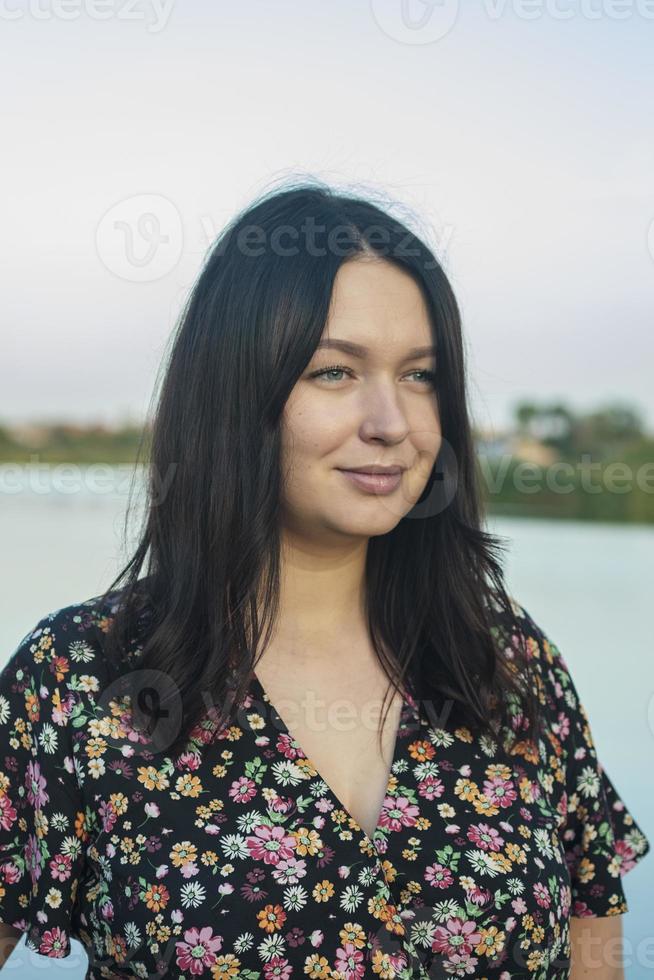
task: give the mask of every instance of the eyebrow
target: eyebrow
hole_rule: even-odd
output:
[[[319,342],[316,349],[337,349],[354,357],[365,359],[370,350],[364,346],[360,345],[348,341],[335,339],[326,339]],[[419,347],[411,349],[401,363],[418,358],[436,355],[436,348],[432,345],[423,347]]]

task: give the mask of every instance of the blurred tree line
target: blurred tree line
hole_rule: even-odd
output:
[[[514,406],[511,427],[501,433],[475,430],[480,477],[489,512],[522,516],[654,523],[654,435],[646,432],[643,417],[632,406],[620,403],[608,404],[588,413],[576,413],[562,402],[544,403],[523,400]],[[126,424],[115,428],[61,422],[12,426],[0,425],[0,463],[25,463],[134,464],[139,446],[143,439],[140,462],[147,462],[152,437],[149,425]]]
[[[646,434],[642,416],[632,407],[620,404],[610,405],[586,415],[576,415],[562,403],[541,406],[536,403],[524,401],[517,404],[514,413],[517,432],[528,434],[540,440],[542,444],[554,448],[565,458],[571,459],[584,453],[589,454],[596,460],[615,459],[628,450],[649,444],[651,450],[653,439]]]
[[[621,403],[608,404],[586,414],[577,414],[561,402],[547,403],[521,401],[514,408],[513,434],[495,442],[486,440],[480,465],[490,511],[505,514],[605,521],[654,523],[654,436],[646,431],[643,416],[631,406]]]
[[[54,463],[69,462],[83,464],[100,463],[119,464],[135,462],[140,440],[144,437],[144,449],[149,450],[150,430],[141,426],[131,424],[113,428],[97,425],[84,425],[63,423],[21,425],[12,427],[0,425],[0,463]]]

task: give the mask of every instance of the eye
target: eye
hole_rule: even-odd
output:
[[[342,365],[333,365],[311,373],[310,378],[321,377],[336,373],[342,374],[345,373],[351,374],[348,368]],[[332,379],[338,381],[342,379]]]
[[[425,370],[418,370],[410,373],[417,374],[422,374],[424,377],[422,382],[430,385],[434,385],[436,378],[436,374],[434,371],[423,369]]]
[[[310,378],[325,377],[331,375],[344,373],[351,376],[352,373],[350,369],[343,365],[335,364],[311,373]],[[417,369],[409,373],[414,375],[418,374],[423,376],[419,383],[433,386],[436,379],[436,375],[434,371],[425,369]],[[342,380],[341,378],[332,378],[330,379],[335,382]]]

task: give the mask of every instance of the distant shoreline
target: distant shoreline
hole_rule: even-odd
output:
[[[516,424],[511,431],[473,430],[478,466],[478,477],[489,515],[626,524],[654,525],[654,436],[645,433],[636,413],[622,406],[611,406],[580,417],[559,405],[541,408],[530,404],[516,407]],[[147,470],[151,445],[151,426],[126,425],[121,428],[68,423],[0,425],[0,498],[30,491],[21,489],[21,481],[29,481],[35,494],[75,494],[75,480],[84,492],[125,494],[137,469]]]

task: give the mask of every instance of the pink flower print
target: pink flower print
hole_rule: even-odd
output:
[[[551,904],[551,895],[541,882],[536,882],[533,887],[533,892],[537,902],[542,907],[549,908]]]
[[[5,830],[9,830],[17,817],[17,812],[13,806],[11,800],[7,795],[3,795],[0,799],[0,829]]]
[[[2,877],[5,884],[16,884],[20,879],[21,875],[17,866],[10,861],[7,861],[0,865],[0,874]]]
[[[45,932],[39,944],[39,954],[49,956],[55,958],[63,958],[65,955],[65,948],[67,944],[67,933],[59,927],[55,927]]]
[[[114,916],[114,909],[113,904],[111,900],[107,900],[101,907],[101,914],[102,918],[108,921],[113,920]]]
[[[215,709],[211,708],[207,716],[206,720],[202,720],[191,730],[191,738],[195,741],[205,745],[210,743],[218,736],[220,732],[228,732],[227,728],[217,730],[215,724],[217,719]]]
[[[276,867],[272,873],[274,878],[281,881],[286,884],[295,883],[306,876],[306,861],[293,855],[287,859],[281,859],[276,863]]]
[[[565,739],[569,735],[570,729],[570,718],[563,712],[558,712],[557,726],[554,730],[558,730],[558,734],[561,739]]]
[[[504,843],[504,839],[496,830],[485,823],[480,823],[469,828],[467,835],[469,839],[480,848],[486,851],[499,851]]]
[[[567,793],[564,789],[562,792],[561,798],[557,807],[557,811],[561,814],[562,817],[567,817],[568,811],[568,798]]]
[[[350,942],[346,942],[343,946],[337,950],[335,968],[339,976],[347,980],[354,980],[354,978],[363,977],[365,973],[364,956],[362,951],[358,949]]]
[[[66,724],[67,719],[70,715],[74,704],[74,697],[73,692],[69,692],[67,696],[61,699],[60,706],[52,708],[52,721],[58,726],[62,726]]]
[[[53,878],[62,882],[67,880],[71,874],[72,860],[69,855],[59,854],[49,861],[49,865]]]
[[[564,885],[561,889],[559,899],[559,909],[561,918],[566,919],[569,914],[572,899],[570,886]]]
[[[424,877],[427,882],[437,888],[445,888],[450,886],[453,881],[453,876],[450,870],[438,863],[434,863],[426,868]]]
[[[28,838],[25,848],[25,858],[26,866],[30,873],[32,884],[38,881],[41,875],[43,863],[42,856],[38,844],[38,840],[36,836],[31,833]]]
[[[418,788],[418,795],[428,800],[432,800],[441,796],[444,791],[444,785],[441,779],[433,775],[428,775],[425,779],[420,782]]]
[[[293,761],[304,756],[303,752],[294,745],[292,736],[288,733],[280,733],[277,739],[276,747],[281,754],[286,758]]]
[[[479,907],[482,907],[490,903],[493,896],[491,891],[478,886],[475,886],[467,892],[467,896],[468,900]]]
[[[103,831],[108,832],[112,830],[117,819],[117,815],[113,806],[110,801],[101,801],[99,808],[99,814],[102,820],[102,827]]]
[[[255,836],[246,838],[246,842],[251,856],[256,860],[262,860],[266,864],[276,865],[282,860],[288,860],[294,853],[295,838],[287,833],[283,827],[279,826],[272,827],[260,824],[254,831]]]
[[[212,926],[206,926],[199,929],[192,927],[184,932],[184,941],[176,941],[177,965],[183,970],[188,970],[191,974],[196,975],[203,973],[207,967],[212,966],[216,959],[216,954],[222,947],[222,937],[212,935]]]
[[[35,761],[28,762],[26,778],[27,796],[30,804],[40,809],[43,805],[49,801],[49,796],[45,791],[47,784],[46,778],[42,775],[39,763]]]
[[[396,832],[402,829],[402,827],[413,827],[420,812],[418,806],[410,802],[407,798],[402,796],[398,797],[386,796],[383,803],[380,818],[380,827]]]
[[[483,792],[485,796],[493,802],[504,808],[509,806],[517,797],[517,793],[515,788],[510,780],[504,780],[498,777],[496,777],[491,780],[485,780],[483,787]]]
[[[635,858],[635,853],[632,847],[626,841],[616,841],[614,845],[615,855],[611,865],[615,863],[618,867],[621,876],[634,867],[636,863]]]
[[[515,899],[511,903],[511,907],[515,914],[518,915],[524,914],[527,910],[526,904],[523,898],[520,897]]]
[[[294,803],[290,797],[277,796],[274,800],[268,802],[268,809],[274,813],[285,814],[289,812],[293,809]]]
[[[181,866],[180,871],[183,878],[188,879],[198,874],[199,870],[198,865],[193,861],[187,861]]]
[[[405,697],[410,706],[414,711],[418,711],[418,702],[414,699],[410,693],[406,692]]]
[[[454,975],[459,976],[466,974],[473,974],[479,958],[466,955],[455,954],[448,959],[448,968]]]
[[[572,916],[581,918],[584,917],[590,917],[594,915],[593,911],[589,909],[587,903],[579,900],[575,900],[574,904]]]
[[[286,959],[279,956],[275,956],[263,966],[263,975],[266,980],[288,980],[292,975],[292,968]]]
[[[435,931],[432,943],[432,951],[442,953],[449,958],[457,956],[466,956],[472,951],[473,947],[479,944],[481,940],[481,933],[477,931],[476,923],[470,920],[465,921],[458,917],[454,917],[448,921],[446,927],[438,926]]]
[[[256,794],[256,785],[252,779],[242,776],[231,784],[229,791],[229,796],[237,802],[242,803],[249,803]]]

